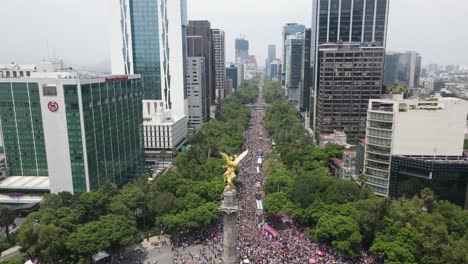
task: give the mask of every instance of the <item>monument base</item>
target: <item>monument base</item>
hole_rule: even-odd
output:
[[[236,193],[235,189],[233,190],[226,190],[222,193],[224,198],[221,204],[220,209],[221,212],[224,213],[223,222],[224,225],[223,230],[223,253],[222,258],[224,264],[237,264],[237,242],[238,236],[237,223],[237,219],[238,207],[236,197]]]

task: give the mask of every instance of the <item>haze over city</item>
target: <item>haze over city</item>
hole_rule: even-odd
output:
[[[0,28],[0,34],[5,40],[1,45],[3,50],[7,51],[0,54],[0,61],[14,61],[18,63],[31,63],[55,56],[62,59],[68,64],[78,66],[91,66],[109,70],[109,21],[108,2],[91,0],[18,0],[14,1],[3,1],[0,16],[5,21],[11,21],[12,26]],[[468,9],[468,1],[460,0],[393,0],[390,4],[387,51],[417,51],[424,56],[423,65],[434,63],[445,65],[450,64],[468,65],[468,53],[464,52],[468,44],[468,35],[460,33],[460,29],[468,28],[466,13]],[[312,6],[310,0],[239,0],[235,1],[225,0],[188,0],[188,18],[192,20],[205,19],[211,21],[213,28],[222,28],[226,33],[226,43],[227,61],[234,61],[234,39],[243,34],[250,41],[251,53],[256,55],[260,65],[263,65],[267,55],[266,48],[268,44],[277,44],[277,54],[281,55],[281,28],[285,23],[296,22],[310,27]],[[25,46],[29,48],[26,50],[20,49]]]
[[[467,0],[14,0],[4,1],[0,10],[0,194],[0,264],[80,263],[86,264],[468,264],[468,67]]]

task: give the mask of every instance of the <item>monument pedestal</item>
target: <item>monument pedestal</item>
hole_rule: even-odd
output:
[[[224,226],[223,229],[223,253],[222,258],[224,264],[237,264],[237,240],[238,236],[237,223],[237,219],[238,207],[236,197],[236,190],[226,190],[222,193],[224,198],[222,202],[219,210],[223,213],[223,222]]]

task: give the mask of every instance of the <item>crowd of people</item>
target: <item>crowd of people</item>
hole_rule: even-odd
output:
[[[382,262],[364,254],[363,257],[350,259],[341,254],[329,246],[313,242],[309,238],[308,234],[293,224],[288,226],[286,229],[278,231],[276,238],[272,238],[268,232],[262,232],[263,226],[266,220],[262,210],[257,205],[259,200],[263,200],[264,193],[259,188],[265,181],[267,176],[262,169],[258,170],[259,162],[264,160],[266,155],[271,149],[271,143],[263,126],[263,121],[265,113],[264,108],[265,104],[261,99],[253,109],[252,114],[252,119],[249,128],[246,132],[246,138],[245,149],[249,150],[248,156],[240,163],[239,182],[237,191],[240,211],[239,218],[239,227],[238,256],[239,260],[248,263],[262,264],[271,263],[279,264],[288,263],[300,264],[319,263],[378,263]]]
[[[239,173],[237,181],[237,198],[239,207],[238,222],[238,258],[240,263],[263,264],[309,264],[313,263],[328,264],[382,263],[382,259],[376,259],[363,252],[361,257],[350,259],[336,251],[332,247],[311,241],[307,233],[293,223],[288,223],[285,228],[280,228],[272,237],[271,231],[266,230],[265,226],[268,221],[264,215],[261,203],[265,195],[262,188],[267,176],[263,171],[262,164],[271,149],[271,142],[263,125],[266,105],[264,101],[260,99],[255,104],[251,105],[252,113],[249,127],[245,133],[246,141],[243,148],[249,151],[247,156],[242,160],[239,166]],[[222,240],[223,236],[222,215],[217,222],[195,232],[188,232],[170,237],[173,264],[221,264],[223,247]],[[140,257],[136,254],[136,263],[140,263]],[[274,227],[276,223],[269,223]],[[193,246],[197,247],[194,253]],[[260,87],[260,98],[262,93]],[[147,263],[158,263],[156,261]]]

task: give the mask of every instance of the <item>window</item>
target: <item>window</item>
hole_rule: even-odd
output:
[[[44,86],[43,89],[43,96],[57,96],[57,88],[54,86]]]

